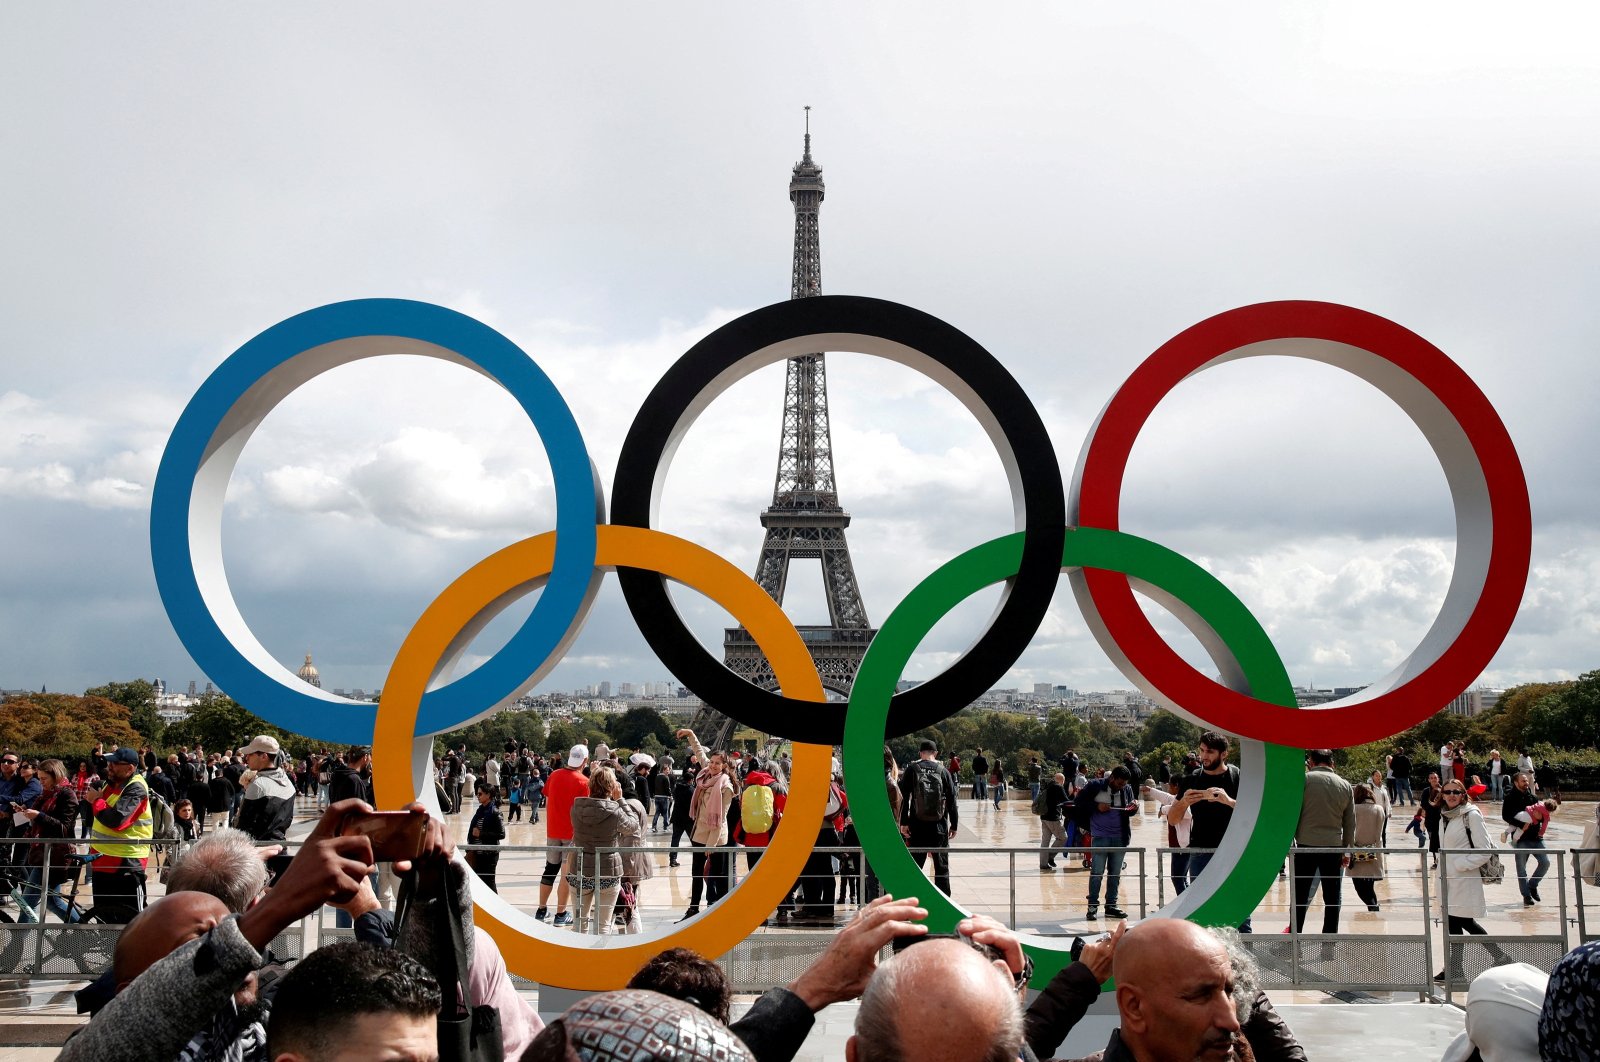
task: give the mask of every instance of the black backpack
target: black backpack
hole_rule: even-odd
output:
[[[945,791],[941,768],[935,763],[921,761],[915,767],[911,796],[912,812],[915,819],[924,822],[941,822],[945,816]]]

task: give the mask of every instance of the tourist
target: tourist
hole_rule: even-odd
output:
[[[1291,856],[1293,879],[1293,930],[1297,933],[1302,931],[1310,902],[1320,882],[1324,906],[1322,934],[1337,934],[1341,910],[1342,876],[1350,861],[1348,850],[1354,842],[1356,821],[1352,786],[1333,770],[1333,752],[1326,748],[1309,752],[1309,768],[1305,774],[1303,800],[1295,836],[1296,847]],[[1341,851],[1302,851],[1308,848],[1345,850]]]
[[[348,799],[360,799],[370,804],[374,803],[370,774],[370,748],[364,745],[354,745],[345,750],[342,758],[330,756],[325,765],[330,780],[322,789],[324,795],[322,807]]]
[[[661,951],[636,972],[625,987],[656,992],[692,1004],[724,1025],[729,1024],[732,988],[725,973],[718,964],[689,949],[678,947]]]
[[[585,932],[592,909],[594,934],[611,935],[614,931],[613,916],[622,876],[621,856],[617,851],[626,824],[621,803],[622,790],[611,768],[595,767],[588,780],[588,795],[573,800],[570,814],[573,833],[565,869],[566,883],[576,892],[577,932]]]
[[[1397,747],[1390,760],[1395,789],[1394,798],[1396,804],[1404,803],[1417,804],[1412,789],[1412,776],[1413,764],[1404,747]]]
[[[1437,772],[1430,772],[1427,779],[1427,785],[1421,796],[1421,801],[1424,811],[1426,828],[1429,836],[1429,847],[1434,856],[1432,866],[1436,869],[1438,865],[1437,854],[1441,846],[1441,817],[1445,804],[1440,776]]]
[[[1173,884],[1176,895],[1181,895],[1187,888],[1190,882],[1190,855],[1187,849],[1190,843],[1193,820],[1192,812],[1187,809],[1176,823],[1169,821],[1164,810],[1160,819],[1167,829],[1167,855],[1169,859],[1169,879]],[[1141,794],[1155,800],[1163,809],[1169,809],[1176,802],[1179,779],[1174,776],[1163,786],[1146,786]]]
[[[1384,878],[1385,857],[1378,849],[1387,845],[1384,839],[1389,811],[1379,799],[1380,794],[1384,795],[1381,785],[1373,786],[1363,784],[1355,786],[1353,791],[1355,823],[1354,848],[1349,865],[1349,875],[1356,892],[1369,911],[1376,912],[1380,910],[1374,883]]]
[[[1192,815],[1188,869],[1191,883],[1201,875],[1219,847],[1232,816],[1239,788],[1239,768],[1228,762],[1230,739],[1217,731],[1208,731],[1201,736],[1197,769],[1180,779],[1178,799],[1168,808],[1168,822],[1177,823],[1186,811]],[[1247,917],[1239,926],[1240,932],[1251,933],[1251,920]]]
[[[1384,847],[1388,846],[1386,830],[1387,822],[1393,808],[1393,801],[1389,786],[1384,783],[1393,779],[1385,779],[1380,770],[1375,769],[1369,778],[1369,789],[1373,797],[1374,802],[1383,810],[1384,826],[1381,840]]]
[[[976,751],[971,763],[973,781],[972,786],[972,795],[975,800],[982,801],[987,794],[987,775],[989,768],[989,763],[984,754],[983,748],[979,747]]]
[[[1516,852],[1514,860],[1524,907],[1530,907],[1541,901],[1538,888],[1550,866],[1543,839],[1543,828],[1548,822],[1547,816],[1541,816],[1544,822],[1536,822],[1529,809],[1539,803],[1532,791],[1532,779],[1527,773],[1518,773],[1502,804],[1501,817],[1511,831]],[[1530,854],[1536,863],[1532,877],[1527,874],[1527,865]]]
[[[1441,848],[1449,851],[1440,862],[1444,911],[1449,935],[1485,935],[1487,931],[1476,921],[1487,912],[1483,881],[1479,872],[1493,854],[1493,848],[1480,811],[1467,801],[1464,784],[1453,779],[1441,786]],[[1465,983],[1461,945],[1454,945],[1447,938],[1446,945],[1450,981]],[[1446,972],[1442,969],[1433,980],[1443,983],[1446,979]],[[1491,952],[1499,953],[1499,949],[1491,946]]]
[[[654,859],[646,849],[648,826],[648,812],[640,796],[625,796],[622,802],[624,813],[624,826],[619,838],[622,861],[622,880],[615,917],[616,924],[625,932],[638,933],[643,932],[641,891],[643,882],[656,875]],[[641,780],[640,789],[647,790],[645,783]]]
[[[500,854],[497,848],[505,836],[505,826],[498,809],[498,795],[495,787],[485,781],[476,784],[475,791],[477,807],[468,829],[467,844],[473,846],[492,846],[488,848],[468,848],[465,854],[466,862],[491,891],[498,892],[496,874]]]
[[[552,924],[558,927],[571,924],[572,918],[567,909],[571,888],[564,873],[557,886],[557,878],[565,861],[562,849],[572,847],[573,840],[572,808],[576,800],[588,795],[591,781],[583,775],[583,769],[589,758],[588,746],[580,743],[570,747],[565,767],[551,773],[544,788],[548,812],[546,862],[541,879],[535,919],[542,921],[548,916],[548,900],[553,885],[557,888],[557,910]]]
[[[1054,849],[1066,849],[1067,839],[1063,824],[1064,810],[1069,804],[1065,786],[1065,775],[1057,772],[1044,787],[1038,801],[1041,827],[1040,850],[1040,871],[1056,870],[1055,862],[1057,855]]]
[[[1125,766],[1117,765],[1107,780],[1091,782],[1079,795],[1077,802],[1080,830],[1087,824],[1090,846],[1091,868],[1087,900],[1087,919],[1098,919],[1101,887],[1104,881],[1107,917],[1116,919],[1128,917],[1118,906],[1121,870],[1131,838],[1131,820],[1137,809],[1135,792],[1129,781],[1129,772]]]
[[[991,766],[987,783],[989,794],[995,809],[999,810],[1006,795],[1007,786],[1002,758],[997,753]]]
[[[406,1059],[435,1059],[439,1058],[437,1020],[442,997],[439,983],[427,967],[407,954],[356,940],[323,946],[295,965],[279,984],[267,1026],[267,1057],[282,1062],[333,1062],[347,1058]]]
[[[1491,750],[1489,763],[1490,787],[1490,795],[1492,799],[1501,800],[1504,796],[1504,790],[1507,773],[1506,765],[1498,749]]]
[[[293,784],[279,764],[280,748],[276,739],[262,734],[240,749],[239,753],[253,775],[247,785],[237,818],[237,827],[248,834],[258,843],[283,843],[293,822],[295,797]],[[280,853],[267,863],[274,879],[286,869],[291,857],[286,853]]]
[[[22,861],[26,871],[19,910],[21,922],[43,921],[43,902],[65,922],[79,921],[78,913],[58,891],[61,886],[76,879],[78,868],[73,858],[72,829],[78,815],[78,798],[67,778],[66,766],[57,758],[40,761],[36,774],[41,786],[40,792],[27,807],[19,812],[27,821],[23,837],[58,839],[68,843],[28,845]]]
[[[695,777],[689,812],[692,823],[691,844],[696,850],[727,845],[729,834],[728,817],[730,805],[739,797],[726,752],[705,750],[691,729],[677,730],[677,736],[688,741],[694,759],[705,764]],[[683,918],[687,919],[699,913],[703,891],[706,904],[717,902],[728,890],[730,865],[725,852],[710,853],[694,851],[692,861],[691,902]]]
[[[955,838],[958,826],[958,795],[953,777],[937,762],[937,743],[925,738],[919,745],[919,759],[908,766],[900,778],[901,805],[900,830],[919,867],[924,867],[930,854],[933,859],[935,885],[947,896],[952,895],[948,851],[949,841]],[[999,771],[998,755],[993,770]]]
[[[194,842],[199,836],[199,824],[196,822],[193,803],[186,798],[178,801],[174,807],[174,825],[178,832],[179,840],[186,843]]]

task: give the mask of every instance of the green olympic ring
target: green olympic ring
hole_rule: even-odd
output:
[[[843,756],[847,791],[857,795],[851,811],[865,853],[887,893],[921,898],[930,932],[951,932],[967,912],[931,884],[903,842],[882,781],[882,749],[890,697],[913,652],[938,620],[975,591],[1017,575],[1025,535],[1019,532],[992,540],[949,561],[912,590],[878,630],[859,668],[846,715]],[[1160,545],[1123,532],[1091,528],[1068,529],[1062,557],[1062,570],[1085,567],[1125,573],[1137,588],[1165,606],[1203,642],[1230,689],[1290,708],[1296,704],[1288,674],[1263,628],[1233,593],[1197,564]],[[1237,804],[1221,847],[1189,889],[1155,913],[1154,917],[1183,917],[1208,925],[1237,925],[1245,920],[1274,883],[1296,829],[1303,796],[1303,751],[1246,739],[1240,743],[1242,769]],[[1071,961],[1068,938],[1024,938],[1024,947],[1035,962],[1032,985],[1039,989]]]

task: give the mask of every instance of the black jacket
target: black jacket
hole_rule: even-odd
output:
[[[1041,791],[1044,809],[1040,815],[1041,821],[1061,822],[1062,808],[1070,802],[1064,786],[1052,780],[1045,785]]]
[[[357,798],[373,804],[373,798],[369,784],[356,770],[341,760],[335,761],[330,771],[329,792],[329,803],[336,803],[344,799]]]

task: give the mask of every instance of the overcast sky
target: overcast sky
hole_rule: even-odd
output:
[[[248,337],[303,309],[354,297],[431,300],[477,316],[528,350],[567,396],[608,489],[624,432],[648,389],[692,342],[738,314],[787,297],[793,216],[786,191],[807,105],[828,191],[821,217],[824,291],[885,297],[939,315],[992,350],[1032,395],[1070,472],[1093,416],[1148,353],[1191,324],[1235,306],[1288,297],[1345,302],[1396,320],[1441,347],[1479,383],[1508,425],[1528,473],[1535,523],[1533,569],[1519,620],[1483,683],[1572,677],[1598,665],[1600,286],[1600,60],[1593,7],[1441,4],[1036,5],[930,10],[929,6],[289,5],[7,5],[0,13],[0,185],[8,211],[0,258],[1,686],[76,690],[113,678],[206,679],[179,643],[155,593],[147,533],[151,482],[168,434],[199,383]],[[1326,366],[1254,358],[1188,380],[1162,405],[1133,453],[1123,526],[1201,560],[1261,617],[1298,684],[1360,685],[1409,654],[1436,614],[1453,566],[1454,524],[1441,470],[1416,429],[1375,390]],[[311,649],[328,687],[379,687],[404,633],[440,588],[489,551],[552,526],[553,497],[538,437],[506,394],[465,370],[396,356],[334,370],[293,394],[254,435],[232,480],[225,520],[226,565],[242,611],[264,645],[291,669]],[[917,373],[856,354],[829,357],[836,469],[867,610],[880,622],[914,584],[958,551],[1012,529],[1008,493],[991,443],[957,401]],[[668,478],[660,523],[753,570],[776,460],[783,369],[773,365],[728,391],[694,427]],[[542,688],[664,679],[609,580],[585,632]],[[1128,687],[1087,633],[1064,582],[1051,616],[1003,684]],[[929,677],[962,651],[992,608],[992,596],[955,612],[930,635],[907,677]],[[798,571],[787,605],[798,623],[825,619],[820,580]],[[719,645],[725,614],[683,592],[675,596],[708,644]],[[473,649],[492,652],[501,622]]]

